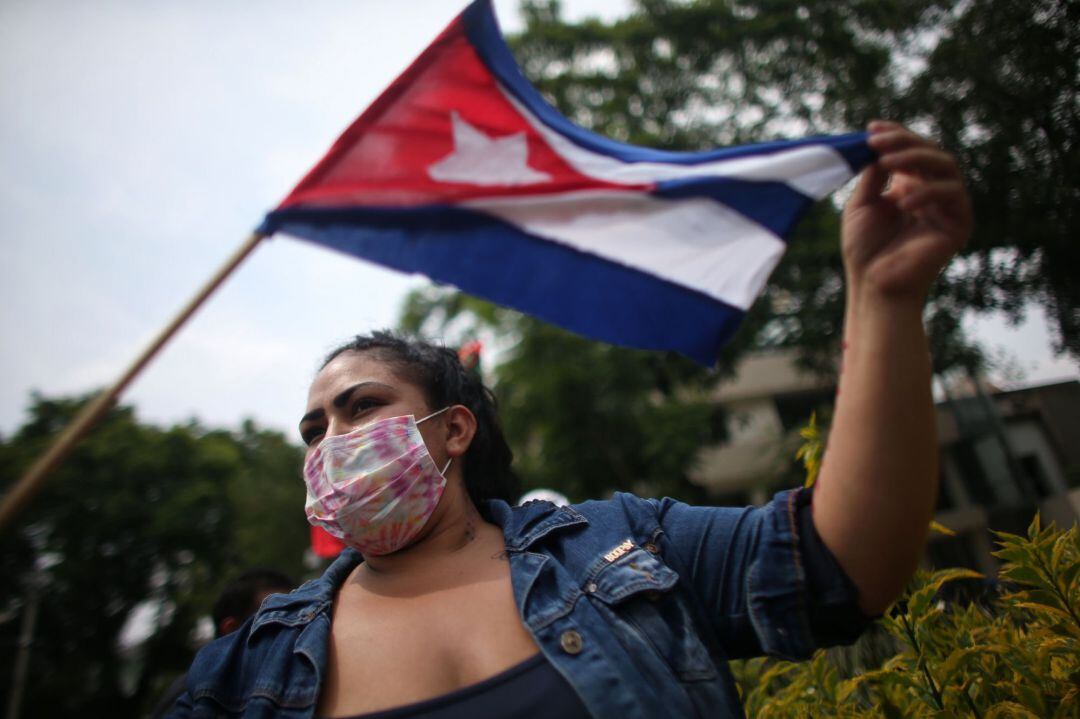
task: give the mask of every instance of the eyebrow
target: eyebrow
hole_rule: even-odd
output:
[[[362,388],[375,387],[388,390],[394,390],[391,386],[378,382],[370,381],[355,384],[335,396],[332,401],[332,405],[336,408],[344,406],[355,391]],[[299,424],[302,425],[307,422],[322,418],[326,414],[324,409],[320,408],[310,411],[302,417]]]

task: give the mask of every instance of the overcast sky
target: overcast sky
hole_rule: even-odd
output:
[[[347,125],[465,5],[454,0],[353,0],[338,2],[73,2],[6,0],[0,6],[0,340],[4,381],[0,386],[0,433],[9,433],[22,422],[31,390],[53,395],[82,392],[108,384],[314,163]],[[404,293],[424,282],[286,238],[275,238],[260,247],[124,396],[147,420],[166,423],[197,417],[208,425],[235,425],[244,417],[294,433],[319,356],[353,333],[394,325]],[[1079,376],[1076,364],[1051,358],[1044,318],[1037,312],[1020,330],[1009,330],[997,319],[972,320],[970,326],[996,348],[1011,352],[1029,382]],[[630,4],[625,0],[563,0],[568,16],[617,15]],[[520,29],[515,0],[495,0],[505,31]]]

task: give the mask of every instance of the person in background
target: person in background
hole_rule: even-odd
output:
[[[223,587],[212,608],[212,617],[214,629],[214,638],[225,636],[240,628],[246,620],[256,613],[264,600],[271,594],[289,592],[298,585],[291,577],[277,570],[266,568],[253,568],[243,572]],[[187,677],[185,672],[172,682],[150,714],[151,719],[158,719],[164,716],[184,691]]]
[[[226,635],[236,630],[252,615],[257,611],[268,595],[278,593],[287,593],[297,586],[296,582],[282,572],[266,568],[253,568],[244,572],[224,587],[213,605],[212,616],[216,638]]]
[[[541,501],[548,502],[556,506],[565,506],[571,503],[569,498],[558,491],[544,488],[530,490],[520,497],[517,504],[522,505],[535,501]]]

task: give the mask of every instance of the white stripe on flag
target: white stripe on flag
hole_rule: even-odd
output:
[[[854,174],[842,155],[827,145],[807,145],[768,154],[748,156],[690,165],[647,162],[627,162],[585,149],[548,127],[499,84],[499,88],[516,109],[543,137],[550,146],[580,173],[615,184],[639,184],[700,177],[730,177],[749,180],[783,182],[793,189],[816,200],[822,199],[844,185]]]
[[[467,207],[499,217],[532,234],[644,272],[703,293],[742,310],[749,309],[785,249],[785,244],[768,230],[726,206],[706,198],[664,199],[637,191],[597,190],[551,195],[487,198],[461,203]]]

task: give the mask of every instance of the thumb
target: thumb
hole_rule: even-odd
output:
[[[873,204],[879,199],[889,179],[889,173],[881,167],[878,162],[874,162],[865,169],[860,178],[853,193],[848,202],[848,209],[856,209]]]

